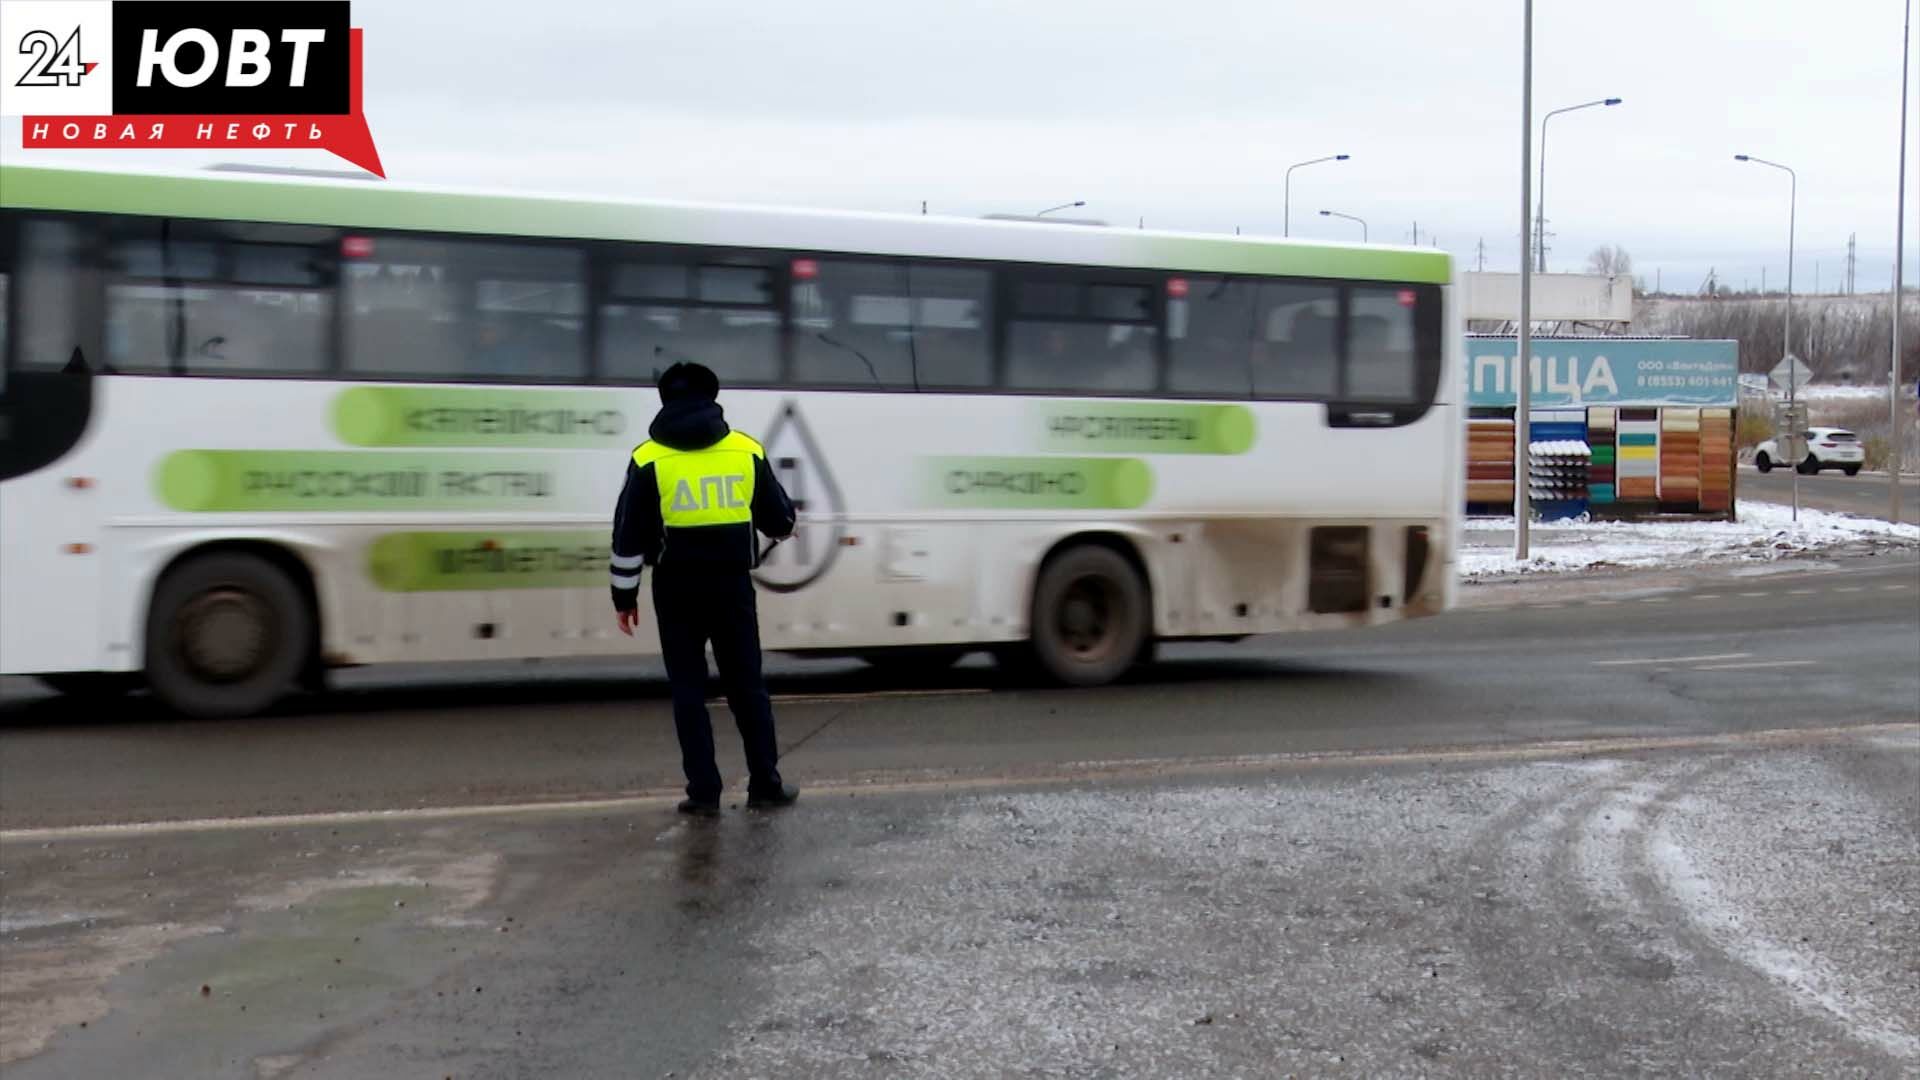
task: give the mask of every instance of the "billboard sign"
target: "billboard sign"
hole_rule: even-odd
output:
[[[1654,340],[1593,337],[1589,338],[1534,338],[1532,344],[1530,403],[1533,408],[1562,408],[1598,405],[1729,407],[1737,404],[1740,390],[1737,342],[1730,340]],[[1517,341],[1514,337],[1469,337],[1465,349],[1469,405],[1475,407],[1515,406],[1518,388]]]

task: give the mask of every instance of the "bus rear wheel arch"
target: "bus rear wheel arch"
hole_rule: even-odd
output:
[[[1075,686],[1092,686],[1113,682],[1150,655],[1153,632],[1151,592],[1137,555],[1125,541],[1106,537],[1080,537],[1060,545],[1042,562],[1033,591],[1029,643],[1031,658],[1041,673],[1053,681]]]
[[[198,550],[182,557],[163,573],[155,588],[146,623],[146,670],[149,687],[166,706],[185,715],[210,718],[252,715],[268,708],[310,677],[317,653],[318,630],[312,579],[298,559],[278,548],[262,545],[240,545]]]

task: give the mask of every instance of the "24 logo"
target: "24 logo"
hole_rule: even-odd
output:
[[[51,30],[34,30],[22,36],[19,52],[33,57],[16,85],[23,87],[79,87],[83,77],[93,72],[99,64],[81,60],[80,28],[76,26],[62,43]]]

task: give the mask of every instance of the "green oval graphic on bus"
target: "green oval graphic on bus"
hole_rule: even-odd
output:
[[[1036,414],[1044,428],[1042,447],[1054,451],[1178,454],[1238,455],[1248,452],[1255,444],[1256,426],[1252,410],[1240,405],[1086,401],[1067,404],[1048,404],[1036,407]]]
[[[369,546],[366,565],[368,576],[379,589],[390,592],[475,591],[506,589],[575,588],[602,586],[607,583],[609,544],[608,531],[487,532],[409,532],[381,535]]]
[[[355,511],[382,509],[406,511],[502,508],[554,510],[577,509],[578,496],[569,501],[557,470],[528,466],[541,460],[524,455],[473,453],[396,453],[341,451],[227,450],[182,450],[166,456],[154,477],[159,500],[174,510],[190,512],[253,511]]]
[[[1154,492],[1154,473],[1146,462],[1131,458],[1046,457],[943,457],[922,459],[919,487],[924,504],[943,507],[1055,509],[1135,509],[1145,504]]]
[[[330,414],[335,432],[344,443],[368,447],[573,447],[628,446],[637,440],[629,435],[629,422],[619,394],[588,391],[483,389],[363,386],[344,390],[335,397]]]

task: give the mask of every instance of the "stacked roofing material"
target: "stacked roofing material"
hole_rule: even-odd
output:
[[[1586,440],[1586,417],[1582,410],[1534,412],[1530,421],[1529,440],[1529,501],[1536,515],[1547,520],[1577,516],[1587,510],[1590,449]]]
[[[1656,502],[1659,497],[1660,464],[1659,449],[1661,426],[1658,408],[1621,408],[1618,412],[1616,466],[1616,499],[1620,502]]]
[[[1701,490],[1701,416],[1699,408],[1666,408],[1661,410],[1659,425],[1658,459],[1659,465],[1659,500],[1665,504],[1682,504],[1699,505]]]
[[[1613,503],[1616,499],[1616,438],[1617,410],[1612,407],[1596,407],[1589,408],[1587,415],[1587,439],[1591,452],[1589,472],[1589,502],[1596,505]]]
[[[1473,419],[1469,421],[1467,502],[1471,504],[1512,506],[1514,499],[1515,443],[1515,422],[1510,419]]]
[[[1734,429],[1733,410],[1729,408],[1709,408],[1701,410],[1700,429],[1700,463],[1699,506],[1702,511],[1730,512],[1732,507],[1734,454]]]

